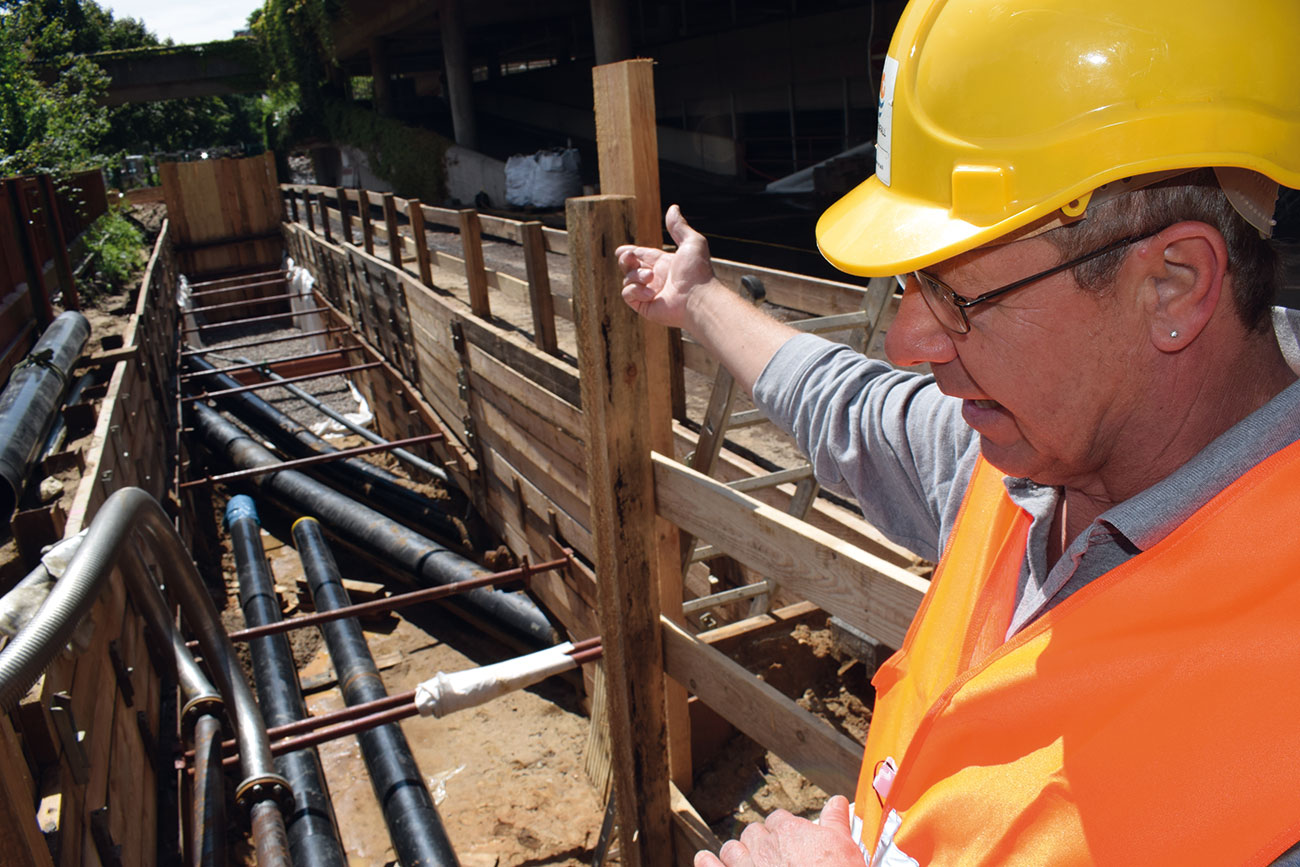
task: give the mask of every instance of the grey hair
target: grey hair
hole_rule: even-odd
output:
[[[1153,235],[1175,223],[1195,220],[1212,226],[1224,237],[1228,253],[1227,272],[1231,279],[1237,316],[1248,330],[1261,333],[1270,327],[1270,310],[1282,282],[1282,260],[1276,245],[1265,238],[1236,211],[1217,182],[1213,169],[1205,168],[1177,176],[1145,188],[1131,191],[1089,210],[1088,218],[1044,235],[1068,260],[1127,235]],[[1099,290],[1111,285],[1131,248],[1126,247],[1077,266],[1072,273],[1081,287]]]

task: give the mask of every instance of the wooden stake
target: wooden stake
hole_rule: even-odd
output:
[[[364,251],[370,255],[374,255],[374,236],[368,193],[365,189],[358,189],[358,195],[359,215],[361,223]]]
[[[671,820],[661,632],[659,622],[659,562],[650,451],[647,366],[643,323],[621,299],[621,275],[611,251],[631,238],[632,200],[621,195],[569,199],[566,207],[583,407],[587,425],[587,469],[598,581],[598,607],[606,664],[608,713],[615,770],[615,788],[623,856],[630,866],[673,864]]]
[[[491,319],[486,272],[482,248],[480,224],[477,211],[467,208],[458,212],[465,265],[467,285],[469,290],[471,309],[476,316],[486,319]]]
[[[390,260],[395,267],[402,268],[403,246],[402,237],[398,231],[396,203],[393,193],[384,193],[382,197]]]
[[[333,243],[329,215],[325,195],[324,193],[316,193],[316,199],[320,210],[323,234],[327,243]]]
[[[537,221],[524,222],[520,227],[534,328],[534,341],[538,348],[553,354],[558,352],[555,322],[554,304],[549,279],[545,242],[541,223]]]
[[[661,247],[662,237],[652,60],[638,59],[596,67],[593,71],[601,187],[604,193],[635,196],[635,243],[644,246]],[[645,333],[649,438],[650,448],[670,458],[674,453],[672,425],[676,392],[684,393],[682,364],[673,365],[672,336],[663,326],[646,324]],[[666,697],[672,780],[686,794],[692,789],[689,716],[685,688],[669,680]],[[672,621],[685,625],[681,609],[683,595],[678,528],[663,519],[655,519],[660,573],[664,578],[659,587],[661,609]]]
[[[306,218],[308,230],[313,233],[315,232],[315,224],[312,199],[311,193],[306,190],[302,190],[303,208]]]
[[[417,199],[410,199],[408,203],[408,217],[411,227],[417,262],[421,281],[425,286],[433,287],[430,252],[428,247],[424,217],[421,202]]]
[[[344,241],[349,244],[354,243],[354,238],[352,230],[352,222],[346,189],[339,186],[336,190],[336,199],[340,215]]]

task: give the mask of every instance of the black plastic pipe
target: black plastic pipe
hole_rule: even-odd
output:
[[[90,333],[89,322],[80,312],[66,311],[53,321],[24,360],[11,372],[8,384],[0,395],[0,513],[6,523],[11,519],[22,493],[32,466],[60,409],[70,370],[80,356]]]
[[[254,484],[302,513],[314,514],[337,536],[412,578],[412,583],[418,587],[442,585],[475,577],[484,571],[474,562],[313,479],[294,470],[283,470],[257,477]],[[556,643],[556,632],[539,608],[524,594],[479,588],[447,602],[450,607],[461,603],[527,646],[538,648]],[[240,468],[265,466],[279,462],[273,455],[214,409],[193,403],[191,419],[194,429],[215,453],[227,455]]]
[[[468,547],[463,524],[458,524],[447,512],[443,505],[401,485],[397,476],[355,456],[328,463],[316,468],[319,475],[365,499],[377,509],[405,524],[425,529],[442,539]],[[300,457],[335,453],[337,449],[262,398],[250,392],[224,394],[214,399],[222,406],[291,456]],[[228,374],[217,373],[204,379],[222,388],[238,387],[240,383]],[[193,356],[185,361],[187,368],[196,371],[215,371],[220,369],[203,359]],[[459,511],[467,508],[467,502],[456,488],[448,487],[450,508]]]
[[[288,780],[293,796],[293,804],[285,819],[290,860],[295,864],[325,867],[346,867],[347,863],[317,749],[308,747],[275,757],[276,771]],[[260,536],[260,522],[252,498],[240,494],[229,501],[225,515],[236,563],[241,605],[247,625],[258,626],[280,621],[281,612]],[[249,641],[259,707],[268,728],[296,722],[308,716],[287,637],[281,633]]]
[[[376,797],[381,804],[393,847],[401,864],[408,867],[459,864],[414,757],[399,724],[391,723],[356,734]],[[321,627],[344,698],[349,706],[380,699],[388,696],[358,620],[347,619],[325,623]],[[293,536],[317,611],[325,611],[351,604],[319,523],[314,518],[304,517],[293,524]]]

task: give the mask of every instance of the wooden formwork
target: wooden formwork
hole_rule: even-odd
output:
[[[7,812],[0,820],[0,841],[16,841],[5,847],[5,863],[75,867],[114,864],[148,865],[155,863],[158,826],[157,783],[163,771],[157,746],[161,731],[159,670],[165,658],[152,648],[142,619],[126,592],[123,576],[115,569],[91,613],[93,629],[87,646],[59,656],[11,715],[0,720],[0,777],[5,778]],[[138,486],[166,504],[173,483],[175,415],[174,394],[176,307],[172,300],[177,275],[168,226],[164,224],[143,278],[139,300],[121,348],[90,359],[92,363],[114,365],[92,437],[81,450],[84,471],[67,518],[67,536],[86,528],[110,493],[125,486]]]
[[[280,266],[282,243],[278,227],[282,217],[273,155],[268,152],[258,157],[159,164],[159,174],[174,235],[173,242],[179,258],[179,270],[192,278],[264,270]]]

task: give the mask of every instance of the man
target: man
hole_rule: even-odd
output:
[[[1268,236],[1278,185],[1300,186],[1300,89],[1293,85],[1300,4],[1283,0],[1238,4],[1117,0],[913,0],[902,15],[884,67],[876,175],[830,208],[817,226],[820,249],[837,266],[861,275],[909,274],[885,350],[896,365],[929,365],[929,376],[899,371],[763,317],[713,277],[704,240],[671,207],[665,220],[678,252],[620,247],[627,302],[648,319],[689,330],[810,454],[821,482],[856,494],[868,519],[896,540],[940,562],[903,648],[875,676],[877,699],[855,802],[832,797],[817,825],[779,812],[722,847],[723,864],[968,864],[1285,864],[1300,836],[1299,778],[1300,536],[1287,528],[1300,506],[1300,321],[1269,312],[1280,269]]]

